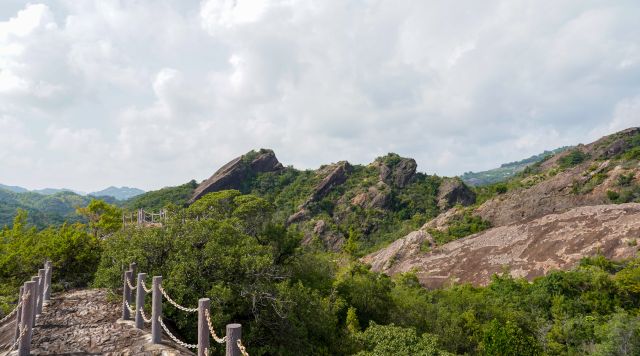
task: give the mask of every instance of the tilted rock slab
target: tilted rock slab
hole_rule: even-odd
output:
[[[208,179],[201,183],[195,190],[189,202],[191,204],[204,195],[208,193],[229,189],[239,189],[244,180],[248,177],[253,174],[277,171],[283,169],[283,165],[278,161],[273,151],[268,149],[261,149],[256,157],[249,162],[244,158],[248,155],[239,156],[226,164],[217,171]]]
[[[363,261],[372,265],[373,270],[391,275],[415,270],[422,284],[427,287],[439,287],[449,283],[471,283],[475,285],[485,285],[489,283],[492,275],[508,271],[513,277],[522,277],[530,280],[554,270],[572,268],[584,257],[600,253],[608,258],[617,259],[632,258],[639,250],[635,240],[640,240],[640,203],[629,203],[618,205],[603,205],[578,207],[559,214],[550,214],[528,222],[497,227],[438,247],[431,252],[420,252],[420,245],[431,236],[423,231],[414,232],[383,249],[364,257]]]

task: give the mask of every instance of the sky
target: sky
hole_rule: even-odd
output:
[[[590,142],[602,136],[640,123],[640,1],[555,0],[438,1],[388,0],[98,0],[52,0],[36,2],[1,0],[0,5],[0,183],[36,188],[51,187],[93,191],[109,186],[132,186],[148,190],[207,178],[224,163],[252,149],[271,148],[283,164],[306,169],[341,160],[364,164],[391,151],[417,160],[419,171],[443,176],[488,169],[560,146]]]

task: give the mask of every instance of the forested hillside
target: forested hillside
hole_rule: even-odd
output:
[[[76,208],[85,206],[90,202],[92,198],[79,195],[69,191],[64,191],[49,195],[44,195],[32,192],[17,193],[6,190],[0,189],[0,226],[10,226],[13,220],[16,215],[17,209],[23,209],[29,212],[29,222],[38,228],[42,228],[53,225],[59,225],[65,222],[77,222],[83,220],[80,216],[76,214]]]
[[[462,175],[460,177],[464,182],[472,186],[482,186],[505,181],[517,175],[517,174],[533,164],[540,162],[550,157],[555,154],[560,153],[570,148],[568,147],[562,147],[551,151],[544,151],[543,153],[518,161],[506,163],[503,164],[499,167],[485,171],[475,172],[466,172]]]
[[[640,129],[631,129],[550,157],[532,165],[505,182],[471,189],[457,179],[419,173],[414,160],[390,154],[367,165],[353,165],[344,161],[305,171],[281,165],[270,150],[252,151],[228,163],[201,184],[194,182],[142,194],[123,203],[125,209],[167,209],[167,221],[149,227],[122,226],[120,207],[97,200],[89,202],[71,192],[45,197],[36,194],[3,192],[5,210],[15,215],[11,228],[0,229],[0,318],[16,300],[15,290],[45,258],[51,258],[57,271],[54,290],[82,287],[107,288],[115,299],[121,294],[123,268],[133,262],[150,275],[162,275],[164,288],[182,305],[195,305],[203,295],[213,300],[212,323],[217,326],[239,321],[243,326],[243,341],[252,355],[472,355],[634,355],[640,353],[640,261],[637,256],[640,225],[635,214],[640,212],[639,193]],[[182,313],[167,304],[165,316],[182,340],[196,341],[196,316]],[[55,222],[85,218],[85,223],[69,223],[38,230],[31,221],[49,218],[40,211],[58,212]],[[594,249],[569,250],[593,242]],[[359,257],[379,247],[386,247],[363,259]]]

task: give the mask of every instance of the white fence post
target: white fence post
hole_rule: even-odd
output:
[[[210,348],[209,329],[205,313],[209,311],[210,305],[210,298],[201,298],[198,302],[198,347],[197,352],[198,356],[207,356],[209,355],[205,352]]]
[[[22,314],[22,310],[23,306],[19,305],[16,316],[15,330],[14,343],[17,341],[20,336],[20,330]],[[18,303],[21,303],[24,293],[25,288],[24,285],[20,287]]]
[[[136,304],[135,326],[139,329],[144,329],[144,320],[142,314],[142,310],[143,310],[146,292],[144,286],[145,281],[146,277],[146,273],[139,273],[137,276]]]
[[[160,288],[162,281],[162,276],[154,276],[153,279],[152,304],[152,344],[159,344],[161,341],[161,332],[162,334],[161,326],[158,319],[162,317],[162,296]]]
[[[44,295],[45,289],[46,275],[46,271],[44,268],[38,270],[39,283],[38,288],[38,295],[37,310],[37,314],[42,314],[43,309]]]
[[[124,281],[123,290],[122,315],[122,319],[125,320],[130,320],[130,313],[129,308],[127,304],[131,298],[131,291],[128,285],[128,281],[130,281],[131,277],[131,271],[125,271],[124,274],[123,283]]]
[[[241,339],[242,330],[241,329],[241,324],[228,324],[226,327],[226,356],[241,356],[241,352],[237,344],[237,340]]]
[[[51,283],[52,277],[52,262],[48,260],[45,263],[45,271],[46,269],[45,278],[45,284],[44,301],[50,301],[52,289]]]
[[[21,313],[21,332],[22,336],[20,339],[18,353],[19,356],[25,356],[30,355],[30,349],[32,334],[32,329],[33,325],[32,321],[35,317],[35,304],[37,297],[37,285],[35,281],[30,281],[25,283],[24,288],[24,293],[29,295],[24,304]]]

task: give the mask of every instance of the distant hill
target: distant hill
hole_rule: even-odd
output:
[[[194,180],[176,187],[166,187],[158,190],[146,192],[135,196],[120,204],[126,209],[135,209],[142,208],[150,210],[158,210],[163,208],[169,204],[173,204],[181,206],[185,205],[198,185],[196,181]]]
[[[28,192],[29,190],[25,188],[18,186],[12,186],[8,185],[0,184],[0,189],[2,189],[13,192],[18,193]]]
[[[478,172],[467,172],[459,177],[466,183],[472,186],[481,186],[495,183],[507,180],[519,172],[523,171],[525,168],[533,164],[544,160],[557,153],[563,152],[570,147],[566,146],[550,151],[545,151],[541,153],[522,160],[503,164],[499,168]]]
[[[44,189],[39,189],[31,190],[31,193],[32,192],[44,195],[51,195],[62,192],[71,192],[75,193],[79,195],[86,195],[81,192],[72,190],[70,189],[64,188],[58,189],[60,188],[42,188]]]
[[[96,192],[89,193],[89,195],[98,197],[109,196],[121,201],[126,200],[145,193],[145,191],[136,188],[126,187],[119,187],[111,186],[107,188]]]
[[[4,189],[0,189],[0,227],[5,226],[10,226],[18,208],[28,211],[29,215],[29,221],[39,228],[43,228],[49,225],[58,225],[66,222],[73,222],[82,221],[82,218],[75,213],[76,207],[84,207],[90,202],[92,198],[79,195],[70,191],[64,191],[55,193],[50,195],[46,195],[33,192],[24,192],[18,193]]]

